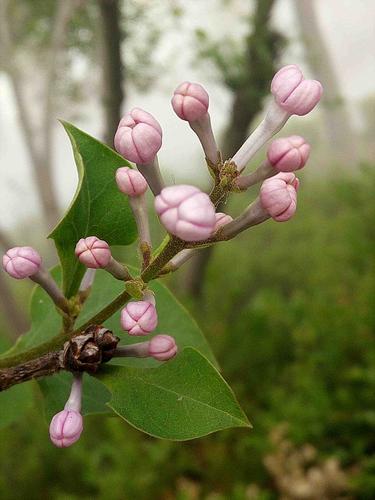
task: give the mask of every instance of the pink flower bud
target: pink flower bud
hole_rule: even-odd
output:
[[[299,182],[293,173],[287,173],[281,172],[275,176],[265,180],[262,185],[260,191],[260,202],[262,206],[274,220],[281,222],[289,220],[294,214],[296,210],[297,200],[297,191]]]
[[[9,249],[3,257],[2,263],[5,271],[12,277],[16,279],[23,279],[35,275],[40,270],[42,261],[40,255],[32,248],[27,246],[25,247],[16,247]]]
[[[275,98],[278,103],[283,103],[300,83],[303,79],[303,75],[300,69],[297,65],[287,65],[282,68],[275,74],[271,83],[271,91]]]
[[[115,149],[128,160],[141,165],[149,164],[153,162],[157,153],[161,147],[162,143],[162,129],[156,119],[149,113],[139,108],[134,108],[131,112],[125,115],[120,122],[114,140]]]
[[[233,221],[233,219],[230,215],[223,213],[220,212],[215,214],[215,226],[214,230],[215,232],[221,227]]]
[[[295,65],[291,65],[281,68],[275,75],[271,84],[271,90],[278,105],[288,113],[302,116],[308,113],[316,106],[320,99],[323,91],[321,83],[315,80],[304,80],[301,70]]]
[[[186,241],[201,241],[211,236],[214,230],[215,224],[215,208],[208,195],[197,188],[189,185],[178,185],[164,188],[161,192],[155,199],[155,209],[159,216],[162,223],[169,232]]]
[[[75,249],[75,253],[81,263],[85,265],[86,267],[96,269],[100,268],[104,268],[110,263],[111,257],[111,252],[108,243],[94,236],[84,238],[80,239],[77,244]]]
[[[83,423],[81,414],[78,411],[65,409],[64,410],[56,414],[53,418],[50,424],[49,431],[51,440],[54,445],[60,448],[68,447],[75,443],[79,439],[83,429]]]
[[[303,80],[283,103],[278,103],[281,107],[290,113],[302,116],[307,114],[317,105],[321,98],[323,91],[321,83],[316,80]]]
[[[177,351],[177,346],[174,338],[168,335],[160,334],[162,335],[157,335],[151,339],[149,346],[149,355],[155,359],[159,361],[166,361],[172,358],[176,355]]]
[[[296,135],[285,138],[280,138],[273,141],[267,151],[267,157],[270,164],[279,171],[286,172],[291,172],[302,168],[306,163],[309,157],[310,151],[310,145],[306,142],[304,138]]]
[[[142,301],[136,301],[130,302],[125,306],[121,312],[121,327],[131,335],[146,335],[153,331],[156,327],[158,322],[157,314],[155,306],[151,301],[144,300]]]
[[[141,173],[136,170],[126,167],[121,167],[116,172],[116,182],[118,187],[121,192],[131,197],[139,196],[145,193],[148,186],[147,182]]]
[[[188,82],[186,81],[178,86],[175,91],[171,102],[174,110],[178,117],[189,122],[193,122],[202,118],[207,113],[209,104],[209,96],[205,89],[200,84]]]

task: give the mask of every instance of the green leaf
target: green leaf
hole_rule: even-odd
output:
[[[67,122],[62,122],[71,142],[78,171],[79,183],[75,196],[66,214],[58,225],[49,236],[54,239],[63,269],[63,288],[67,297],[73,296],[77,291],[85,269],[79,262],[74,253],[75,245],[80,238],[94,235],[106,241],[111,245],[126,245],[132,243],[136,237],[136,227],[127,197],[120,193],[115,182],[115,171],[120,167],[125,165],[130,166],[124,159],[108,147]]]
[[[118,366],[103,366],[101,371],[95,376],[112,391],[112,398],[108,404],[111,409],[136,428],[156,437],[174,440],[185,440],[197,438],[216,431],[232,427],[250,427],[249,422],[238,404],[232,391],[220,374],[208,360],[192,348],[186,348],[174,359],[155,369]]]
[[[16,385],[5,391],[0,392],[0,429],[5,427],[23,417],[32,405],[33,399],[32,382],[28,382],[22,384]]]
[[[30,305],[31,323],[31,328],[27,333],[19,337],[16,343],[7,351],[1,354],[0,358],[10,355],[16,354],[38,345],[54,337],[60,332],[62,321],[61,315],[57,311],[55,306],[46,292],[39,286],[35,286],[32,292]],[[61,269],[58,267],[50,272],[59,285],[61,281]]]
[[[72,375],[66,372],[62,372],[50,377],[46,377],[38,381],[39,386],[44,398],[44,404],[45,414],[48,421],[57,413],[62,410],[69,396],[72,382]],[[105,386],[96,379],[88,375],[84,375],[83,380],[83,396],[81,413],[84,415],[99,414],[114,414],[106,404],[111,399],[111,394]]]

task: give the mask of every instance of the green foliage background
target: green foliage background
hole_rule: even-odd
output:
[[[58,450],[49,443],[47,426],[42,417],[42,406],[31,406],[26,416],[0,432],[0,499],[123,499],[196,498],[183,491],[182,482],[187,479],[199,485],[201,499],[216,493],[218,499],[245,499],[248,485],[255,483],[260,487],[260,499],[278,498],[274,485],[262,461],[270,449],[269,431],[282,422],[289,423],[289,437],[295,444],[310,443],[317,447],[320,457],[333,456],[340,458],[343,469],[354,472],[350,476],[355,498],[370,499],[375,497],[375,461],[372,456],[375,448],[375,340],[375,228],[375,172],[366,166],[356,178],[324,181],[305,179],[299,197],[299,209],[295,218],[286,224],[267,223],[250,231],[236,240],[218,247],[210,265],[206,282],[203,307],[190,306],[207,335],[227,379],[252,421],[254,428],[225,431],[189,443],[175,443],[147,437],[116,418],[87,417],[81,440],[72,449]],[[171,284],[183,300],[182,276],[175,276]],[[234,212],[239,208],[233,204],[229,209]]]

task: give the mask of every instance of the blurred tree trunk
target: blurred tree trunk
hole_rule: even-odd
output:
[[[307,60],[315,77],[322,82],[324,89],[324,96],[322,102],[327,136],[329,144],[334,148],[335,156],[348,165],[355,161],[356,156],[355,151],[355,140],[350,120],[341,92],[339,81],[327,46],[320,28],[317,14],[316,1],[308,0],[293,0],[296,12],[302,40],[304,44]]]
[[[7,283],[4,272],[0,269],[0,308],[2,311],[8,327],[5,332],[10,340],[15,340],[20,334],[25,333],[29,325],[26,314],[21,309],[17,303],[12,290]],[[7,235],[0,229],[0,249],[4,252],[13,246]]]
[[[118,0],[99,0],[99,4],[101,16],[103,46],[102,75],[103,101],[105,116],[105,129],[104,140],[109,146],[113,147],[113,139],[119,122],[121,117],[121,109],[124,97],[124,70],[121,55],[121,43],[123,38],[121,28],[121,10]]]
[[[269,93],[270,82],[276,70],[277,59],[283,42],[282,37],[271,28],[271,13],[276,0],[256,0],[255,5],[255,10],[249,26],[251,32],[246,39],[243,73],[241,80],[241,84],[231,89],[233,93],[233,104],[228,124],[224,134],[224,139],[221,148],[224,158],[232,157],[247,138],[249,128],[256,116],[263,109],[263,100]],[[186,288],[189,293],[196,298],[200,297],[202,293],[205,273],[215,247],[209,247],[202,250],[192,259],[189,271],[186,277]]]
[[[59,217],[59,211],[52,173],[53,161],[52,157],[53,149],[53,124],[55,107],[54,93],[60,56],[65,44],[68,26],[74,11],[74,7],[79,3],[75,0],[59,0],[56,4],[56,12],[51,28],[51,40],[47,58],[44,80],[45,89],[41,120],[42,126],[41,134],[35,124],[39,122],[34,115],[34,109],[29,103],[24,89],[25,79],[17,64],[15,45],[10,28],[12,24],[9,14],[7,0],[0,0],[0,32],[1,58],[2,64],[8,75],[13,89],[21,127],[32,166],[32,172],[47,226],[50,230],[56,223]]]

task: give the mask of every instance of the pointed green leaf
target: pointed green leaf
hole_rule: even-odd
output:
[[[1,354],[0,358],[10,355],[17,354],[28,349],[36,346],[54,337],[60,332],[62,325],[62,318],[47,293],[39,286],[35,286],[31,295],[30,311],[31,319],[31,328],[27,333],[19,337],[16,343],[7,351]],[[60,285],[61,279],[61,271],[60,267],[56,267],[51,273],[56,282]]]
[[[108,387],[112,394],[112,398],[108,404],[110,408],[136,428],[156,437],[175,440],[187,440],[197,438],[216,431],[232,427],[250,427],[249,423],[229,386],[210,362],[194,349],[186,348],[174,359],[165,363],[158,368],[137,368],[111,365],[103,367],[96,377]]]
[[[78,171],[79,181],[77,190],[71,205],[62,220],[49,236],[54,239],[63,269],[63,286],[65,294],[70,297],[77,292],[80,280],[84,274],[84,269],[75,256],[74,251],[76,243],[80,238],[93,235],[105,240],[111,245],[126,245],[132,243],[136,237],[136,226],[126,197],[118,191],[115,181],[115,171],[120,167],[125,165],[130,166],[124,159],[108,147],[67,122],[62,122],[71,142]]]

